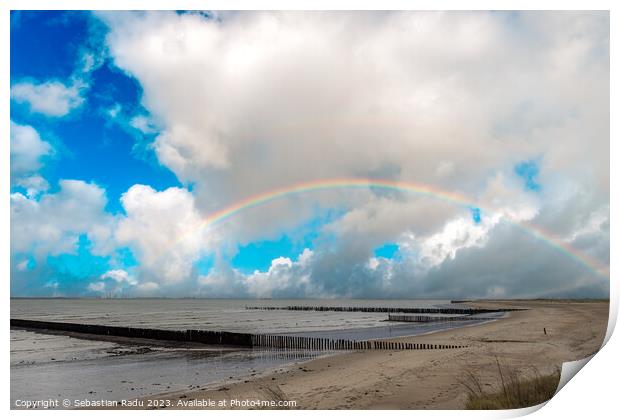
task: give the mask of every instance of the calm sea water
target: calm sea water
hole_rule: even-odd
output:
[[[261,374],[326,354],[319,352],[294,352],[255,350],[231,351],[214,348],[196,349],[147,347],[125,345],[17,330],[11,330],[11,404],[14,409],[16,400],[57,398],[118,400],[233,381]],[[410,300],[233,300],[208,299],[11,299],[11,317],[16,318],[181,330],[186,329],[220,330],[255,333],[271,333],[358,339],[381,338],[420,334],[455,326],[443,323],[418,324],[386,322],[387,313],[379,313],[245,310],[246,306],[286,306],[290,305],[329,306],[455,307],[448,301]]]
[[[387,318],[387,313],[325,312],[303,311],[273,311],[245,310],[246,306],[287,306],[291,305],[330,306],[407,307],[433,307],[452,306],[449,301],[413,300],[239,300],[217,299],[12,299],[11,303],[11,318],[18,318],[139,327],[146,327],[177,330],[188,329],[221,330],[237,332],[260,333],[288,333],[312,331],[340,330],[350,328],[381,327]]]

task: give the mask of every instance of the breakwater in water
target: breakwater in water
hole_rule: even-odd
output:
[[[469,308],[412,308],[408,307],[404,308],[392,307],[347,307],[325,306],[286,306],[282,307],[272,306],[246,306],[246,310],[261,310],[266,311],[277,310],[300,311],[318,311],[353,312],[390,313],[405,313],[428,314],[456,314],[469,315],[517,311],[525,310],[527,309],[513,308],[491,309]]]
[[[68,332],[93,335],[102,340],[110,339],[116,337],[194,343],[252,348],[256,347],[284,349],[327,350],[415,350],[452,349],[466,347],[452,344],[442,344],[412,343],[376,340],[366,340],[360,341],[352,340],[266,334],[255,334],[220,331],[190,330],[179,331],[145,328],[140,328],[84,324],[18,319],[11,319],[10,324],[12,328]]]
[[[475,318],[471,316],[438,317],[436,316],[414,315],[391,314],[391,312],[388,316],[388,321],[405,322],[418,322],[422,323],[429,322],[442,322],[465,321],[488,320],[497,319],[501,317],[495,317]]]

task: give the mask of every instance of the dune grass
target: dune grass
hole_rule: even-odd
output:
[[[560,377],[560,371],[558,370],[552,374],[542,375],[533,367],[528,370],[527,374],[519,374],[516,370],[506,366],[502,366],[496,357],[496,363],[499,379],[499,389],[484,390],[480,378],[470,371],[466,371],[465,378],[461,382],[468,390],[468,400],[466,404],[467,409],[489,410],[522,408],[536,405],[547,401],[552,398],[557,388]]]

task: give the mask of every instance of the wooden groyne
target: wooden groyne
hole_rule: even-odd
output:
[[[505,312],[525,310],[519,308],[497,309],[465,308],[413,308],[383,307],[345,307],[323,306],[287,306],[283,307],[269,306],[246,306],[245,310],[278,310],[301,311],[325,311],[348,312],[364,312],[387,313],[405,313],[428,314],[443,314],[470,315],[491,313],[498,312]]]
[[[11,319],[10,323],[11,327],[20,328],[70,332],[95,335],[100,336],[107,336],[180,342],[191,342],[218,345],[227,345],[245,347],[252,347],[252,334],[221,331],[189,330],[170,330],[143,328],[112,326],[45,321],[16,319]]]
[[[422,323],[435,322],[441,322],[464,321],[476,321],[496,319],[496,317],[479,318],[475,318],[471,316],[438,317],[433,316],[417,315],[411,315],[393,314],[389,313],[388,316],[388,321],[407,322],[418,322]]]
[[[365,340],[361,341],[351,340],[265,334],[255,334],[220,331],[190,330],[180,331],[156,329],[95,325],[18,319],[10,319],[10,325],[14,328],[69,332],[94,335],[103,340],[118,337],[179,342],[186,342],[239,347],[284,349],[297,350],[414,350],[454,349],[466,347],[466,346],[439,344],[409,343],[378,340]]]
[[[410,343],[376,340],[366,340],[360,341],[340,339],[330,339],[307,337],[298,337],[271,335],[255,335],[256,342],[255,347],[265,347],[283,349],[302,349],[325,350],[420,350],[443,349],[454,349],[467,347],[468,346],[437,344]]]

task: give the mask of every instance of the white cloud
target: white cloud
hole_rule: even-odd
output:
[[[53,117],[61,117],[67,115],[73,110],[81,106],[84,100],[80,93],[84,87],[79,81],[69,86],[57,81],[42,82],[44,83],[24,82],[15,83],[11,88],[11,98],[18,103],[24,103],[28,105],[31,111]]]
[[[135,280],[131,277],[127,271],[120,269],[113,269],[115,270],[110,270],[100,276],[100,280],[113,279],[116,283],[120,283],[135,284]]]
[[[44,160],[54,154],[54,148],[47,142],[42,140],[39,134],[33,127],[26,125],[20,125],[11,121],[10,155],[11,161],[11,185],[18,186],[24,188],[29,198],[36,198],[40,193],[48,190],[49,186],[48,182],[41,176],[37,173],[43,165]]]
[[[136,129],[145,134],[152,134],[157,131],[152,121],[147,116],[143,115],[138,115],[134,117],[129,121],[130,126]]]
[[[279,291],[286,290],[290,285],[290,283],[303,281],[304,277],[299,273],[292,270],[293,264],[290,258],[280,257],[273,260],[269,268],[266,272],[261,272],[257,270],[252,274],[247,277],[247,287],[252,296],[261,298],[272,297],[274,291]]]
[[[494,218],[486,217],[479,224],[475,224],[470,217],[466,218],[458,218],[447,223],[442,230],[421,241],[419,248],[419,256],[424,268],[429,268],[437,265],[441,263],[447,258],[454,259],[457,253],[460,249],[474,247],[483,247],[488,239],[488,233],[499,220],[499,216],[492,216]]]
[[[88,287],[87,285],[87,290],[94,292],[102,292],[105,290],[106,286],[107,285],[103,282],[92,282],[94,283],[89,283]]]
[[[121,269],[114,269],[106,272],[99,277],[99,281],[90,282],[87,286],[85,290],[99,294],[105,294],[114,296],[133,295],[138,285],[138,281],[126,271]]]
[[[104,190],[97,185],[76,180],[60,180],[60,191],[53,193],[45,193],[39,198],[30,198],[18,193],[11,194],[11,248],[13,252],[33,253],[36,258],[43,258],[44,256],[75,252],[79,236],[84,233],[93,242],[91,252],[96,255],[108,254],[112,249],[113,217],[105,212],[106,199]]]
[[[16,264],[16,266],[17,270],[23,272],[28,270],[29,264],[29,260],[25,259],[27,260],[23,260]]]
[[[305,248],[295,261],[287,257],[279,257],[272,260],[269,268],[265,271],[256,270],[252,273],[246,275],[235,269],[214,268],[207,276],[199,276],[198,283],[201,288],[201,293],[209,297],[245,296],[261,298],[285,296],[318,296],[321,292],[320,286],[311,284],[312,262],[314,252]]]
[[[100,14],[111,28],[107,41],[116,64],[136,77],[144,89],[143,104],[163,127],[153,146],[161,162],[186,181],[195,183],[199,208],[213,210],[236,200],[289,183],[340,176],[381,176],[383,167],[395,168],[394,179],[432,185],[440,190],[459,191],[475,200],[489,176],[522,160],[545,156],[541,165],[551,165],[582,184],[591,184],[600,196],[608,196],[607,184],[598,184],[608,176],[607,155],[608,131],[607,127],[608,63],[604,13],[520,13],[516,24],[508,22],[508,15],[483,13],[302,13],[246,12],[220,15],[220,20],[210,20],[198,15],[179,15],[172,13]],[[245,219],[246,230],[258,224],[265,230],[276,223],[266,221],[258,217]],[[287,220],[294,216],[284,208],[271,219]],[[530,48],[532,38],[540,48]]]
[[[18,124],[11,121],[10,153],[11,155],[11,171],[12,175],[18,177],[30,174],[39,170],[42,165],[42,159],[53,154],[53,147],[47,142],[42,140],[38,132],[31,126]]]
[[[120,104],[116,103],[115,104],[106,110],[105,109],[105,114],[111,118],[112,119],[116,119],[122,111],[122,107]]]
[[[15,181],[15,184],[22,187],[26,189],[28,197],[32,198],[37,196],[42,192],[49,190],[49,183],[45,179],[38,175],[34,175],[24,178],[20,178]]]
[[[440,179],[442,178],[449,177],[454,171],[454,163],[449,161],[441,160],[438,164],[435,172]]]
[[[371,270],[376,270],[378,266],[379,266],[381,262],[380,258],[372,257],[370,257],[366,265],[367,268]]]
[[[136,288],[136,291],[142,296],[147,296],[156,294],[160,289],[160,285],[158,283],[154,282],[142,282],[144,283],[140,283]]]
[[[211,238],[207,237],[205,232],[199,230],[202,218],[195,207],[194,198],[189,191],[179,188],[170,188],[159,192],[146,185],[133,185],[120,199],[127,215],[119,220],[115,236],[120,245],[129,245],[134,249],[143,271],[148,274],[143,276],[158,282],[169,283],[177,283],[188,278],[191,272],[193,263],[200,257],[202,251],[208,247]]]

